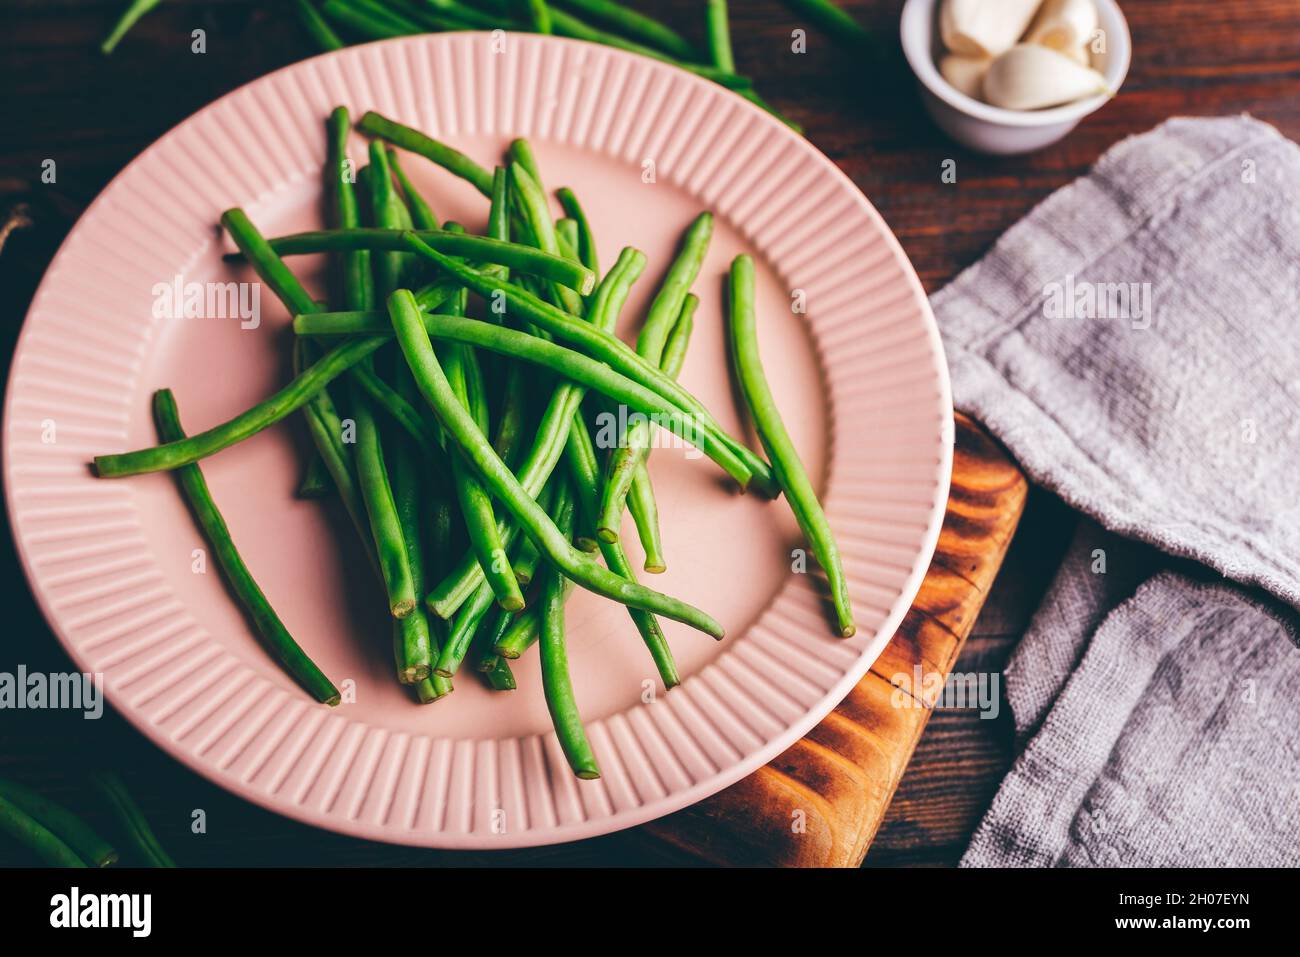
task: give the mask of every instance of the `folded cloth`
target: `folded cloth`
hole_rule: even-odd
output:
[[[933,300],[949,359],[956,402],[1000,437],[1032,478],[1086,514],[1061,570],[1006,670],[1007,697],[1016,720],[1018,756],[963,859],[963,866],[1300,864],[1300,694],[1300,404],[1300,148],[1267,125],[1246,117],[1174,120],[1111,148],[1089,175],[1050,196]]]

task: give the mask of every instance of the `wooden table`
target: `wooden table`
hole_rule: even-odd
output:
[[[1249,112],[1300,139],[1300,4],[1292,0],[1129,0],[1123,3],[1134,37],[1134,65],[1122,94],[1056,147],[1030,157],[993,159],[972,155],[945,140],[928,122],[905,73],[886,83],[859,78],[851,59],[811,31],[807,54],[790,53],[789,36],[797,21],[777,0],[747,0],[731,3],[737,60],[768,99],[805,127],[805,134],[856,181],[896,231],[928,290],[938,289],[1045,195],[1083,172],[1109,145],[1171,116]],[[144,146],[198,108],[231,88],[312,52],[290,19],[271,11],[282,3],[170,1],[145,20],[110,59],[95,50],[123,0],[10,0],[0,42],[0,126],[8,135],[0,151],[0,213],[22,199],[36,225],[12,233],[0,260],[0,352],[7,357],[35,285],[73,217]],[[175,857],[187,864],[663,863],[681,860],[665,843],[639,830],[543,851],[468,855],[394,848],[327,834],[250,807],[180,767],[114,717],[92,723],[58,712],[0,712],[0,772],[37,783],[53,797],[79,805],[81,767],[106,755],[129,779],[149,783],[137,793]],[[1010,760],[1010,716],[983,722],[974,711],[938,711],[929,723],[865,863],[949,864],[956,860]],[[957,671],[999,671],[1050,576],[1074,518],[1046,495],[1031,493],[1023,521],[994,590],[957,663]],[[28,595],[6,534],[0,542],[0,578],[8,587],[0,669],[61,670],[68,665]],[[844,0],[844,6],[892,37],[902,0]],[[646,0],[644,7],[697,36],[699,0]],[[190,30],[207,30],[208,53],[190,53]],[[206,811],[207,833],[192,834],[188,823],[193,809]],[[56,160],[57,182],[40,183],[41,163]],[[957,160],[957,183],[941,182],[941,163]],[[0,846],[0,864],[17,862],[8,846]]]

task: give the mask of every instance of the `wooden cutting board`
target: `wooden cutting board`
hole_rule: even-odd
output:
[[[1020,519],[1027,493],[1027,481],[1005,451],[974,421],[958,413],[951,492],[936,552],[913,606],[881,657],[845,700],[805,738],[741,782],[689,808],[643,827],[645,834],[700,862],[723,865],[855,867],[861,864],[930,715],[943,682],[926,680],[919,700],[892,686],[890,676],[915,673],[948,675],[980,611]]]

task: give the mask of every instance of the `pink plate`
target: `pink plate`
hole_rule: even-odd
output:
[[[649,59],[586,43],[537,36],[460,33],[407,38],[347,49],[297,64],[248,85],[199,112],[145,151],[99,197],[64,244],[36,294],[14,361],[6,404],[4,476],[9,514],[25,569],[46,616],[79,668],[103,674],[110,701],[138,728],[177,759],[240,796],[302,821],[371,839],[437,847],[502,848],[587,838],[674,812],[736,781],[793,744],[837,704],[875,660],[914,599],[936,542],[948,490],[952,437],[949,385],[937,329],[916,275],[880,216],[835,165],[780,122],[725,89]],[[148,398],[157,387],[172,386],[191,432],[216,424],[268,394],[288,377],[287,315],[264,289],[258,326],[222,318],[153,318],[157,284],[250,281],[251,271],[222,264],[219,213],[240,204],[268,236],[320,225],[325,116],[335,104],[379,111],[428,131],[490,166],[513,136],[530,137],[549,186],[571,185],[586,206],[607,265],[625,243],[644,249],[651,263],[624,315],[630,335],[684,228],[700,209],[713,209],[719,225],[696,289],[702,301],[682,379],[734,434],[748,434],[727,371],[721,282],[732,256],[747,250],[758,258],[761,349],[777,399],[823,496],[844,557],[860,631],[850,641],[834,638],[817,573],[801,575],[800,536],[785,504],[732,494],[710,463],[669,447],[651,459],[670,571],[642,578],[711,612],[730,632],[720,644],[672,622],[665,625],[685,682],[666,694],[623,608],[577,592],[568,609],[572,679],[604,777],[580,783],[568,771],[546,715],[535,651],[517,664],[518,691],[494,694],[463,672],[450,699],[421,708],[394,683],[383,602],[336,507],[294,498],[304,433],[294,418],[202,463],[245,560],[294,635],[353,700],[334,710],[314,703],[278,669],[256,641],[214,570],[194,558],[204,545],[169,475],[98,481],[86,469],[92,455],[154,444]],[[416,156],[405,164],[441,216],[481,230],[487,205],[471,187]],[[322,261],[291,261],[321,290]]]

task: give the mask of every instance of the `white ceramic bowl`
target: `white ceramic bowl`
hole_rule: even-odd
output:
[[[900,31],[903,51],[920,84],[923,102],[935,122],[952,138],[976,151],[993,154],[1014,154],[1038,150],[1064,137],[1081,119],[1106,103],[1110,97],[1102,94],[1057,107],[1031,111],[1017,111],[995,107],[962,94],[944,79],[937,68],[937,58],[943,51],[937,28],[938,0],[907,0],[902,13]],[[1126,76],[1131,58],[1132,43],[1127,23],[1115,0],[1096,0],[1100,28],[1106,33],[1106,53],[1093,55],[1093,64],[1105,77],[1110,91],[1118,91]]]

